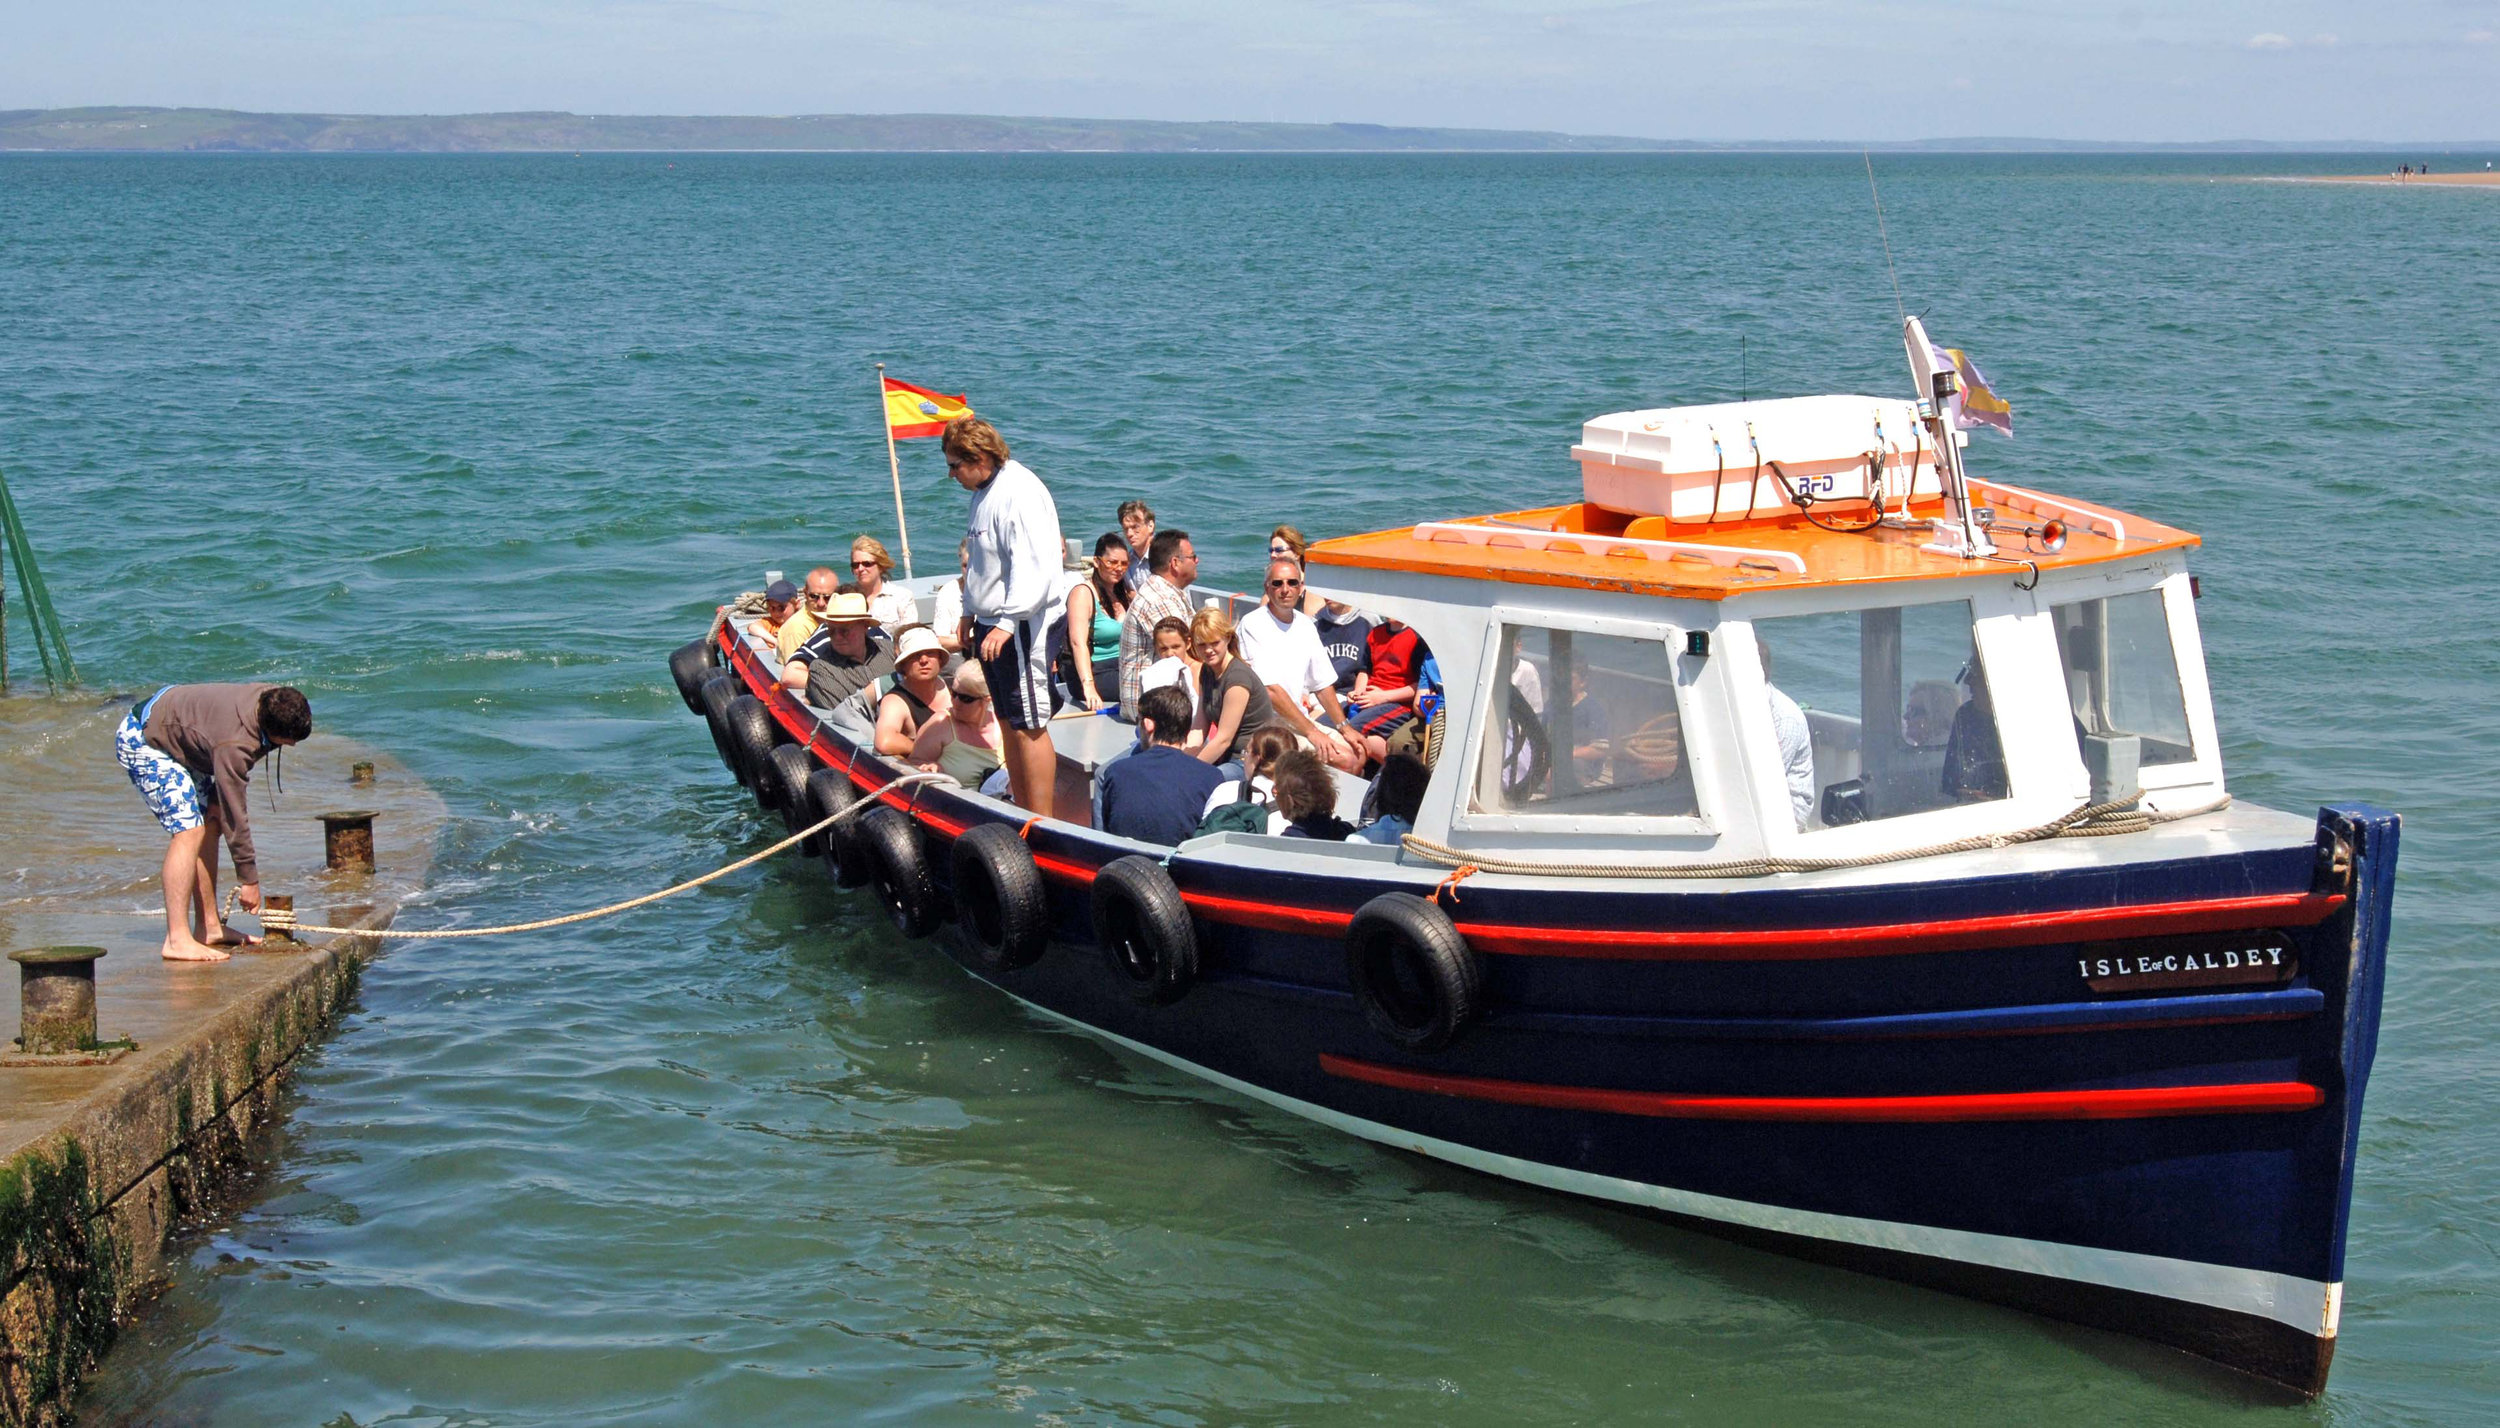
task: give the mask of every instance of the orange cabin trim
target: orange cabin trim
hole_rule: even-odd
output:
[[[1713,600],[1748,591],[2005,575],[2021,567],[1998,560],[1966,560],[1919,548],[1934,537],[1922,529],[1849,534],[1818,529],[1791,509],[1745,518],[1666,520],[1576,503],[1440,523],[1488,530],[1486,544],[1417,538],[1412,526],[1326,540],[1310,547],[1310,564],[1420,573],[1451,578]],[[2071,502],[2081,510],[2119,516],[2129,533],[2123,543],[2071,522],[2066,547],[2053,556],[2024,553],[2019,538],[2000,538],[2001,554],[2045,571],[2099,564],[2201,544],[2195,534],[2087,503]],[[1528,548],[1510,531],[1587,533],[1783,554],[1803,560],[1804,574],[1757,565],[1713,565],[1699,558],[1654,559],[1630,551],[1608,555]],[[1846,525],[1866,520],[1866,507],[1854,501],[1832,503],[1827,519]],[[1943,502],[1932,495],[1912,504],[1914,516],[1942,516]],[[2037,524],[2037,518],[2009,511],[1999,525]]]

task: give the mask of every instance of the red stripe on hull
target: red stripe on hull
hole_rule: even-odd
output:
[[[1331,1076],[1399,1089],[1470,1100],[1660,1118],[1803,1122],[1908,1123],[2128,1119],[2177,1116],[2292,1112],[2317,1108],[2325,1100],[2318,1086],[2289,1082],[1928,1096],[1856,1097],[1736,1097],[1586,1088],[1418,1072],[1322,1053],[1320,1067]]]

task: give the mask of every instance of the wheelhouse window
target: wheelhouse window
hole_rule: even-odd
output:
[[[1471,806],[1476,813],[1690,817],[1699,812],[1686,755],[1671,652],[1664,641],[1506,624],[1501,631],[1485,738]]]
[[[1772,618],[1754,622],[1769,691],[1761,728],[1779,751],[1796,826],[1806,831],[1920,813],[1954,805],[2006,798],[2007,774],[1984,669],[1977,656],[1969,602],[1946,603]]]
[[[2056,606],[2051,611],[2078,732],[2085,735],[2134,736],[2140,740],[2139,765],[2149,767],[2192,762],[2195,757],[2183,690],[2162,592],[2149,590]]]

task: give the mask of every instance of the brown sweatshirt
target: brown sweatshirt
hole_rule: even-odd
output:
[[[199,785],[203,801],[212,805],[231,849],[236,879],[244,883],[258,883],[256,855],[248,821],[247,792],[252,770],[267,751],[259,726],[258,702],[262,692],[277,686],[258,684],[183,684],[166,689],[155,701],[144,729],[145,742],[183,764]]]

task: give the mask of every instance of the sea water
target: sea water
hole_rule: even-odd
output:
[[[2107,502],[2204,533],[2202,616],[2233,790],[2283,808],[2370,798],[2407,816],[2385,1020],[2355,1183],[2344,1332],[2328,1396],[2293,1410],[2175,1353],[1762,1253],[1378,1149],[1265,1110],[1026,1015],[789,858],[623,919],[512,939],[401,945],[368,973],[358,1011],[306,1062],[271,1162],[245,1207],[186,1240],[172,1289],[131,1324],[85,1402],[91,1424],[1984,1422],[2470,1422],[2500,1400],[2500,1056],[2491,1049],[2500,683],[2488,493],[2500,474],[2500,192],[2255,182],[2370,165],[2350,158],[1880,158],[1898,301],[1976,358],[2016,408],[2017,439],[1977,437],[1974,471]],[[1068,533],[1090,538],[1134,495],[1195,536],[1210,579],[1247,585],[1272,524],[1323,535],[1571,498],[1578,423],[1613,409],[1825,391],[1906,392],[1894,285],[1858,156],[0,157],[0,451],[85,674],[102,691],[205,678],[298,681],[327,727],[394,751],[449,805],[434,883],[409,925],[487,924],[588,907],[668,884],[779,836],[726,777],[662,668],[722,594],[841,556],[854,531],[897,540],[872,367],[973,401],[1056,491]],[[948,565],[964,505],[924,441],[901,453],[915,560]]]

